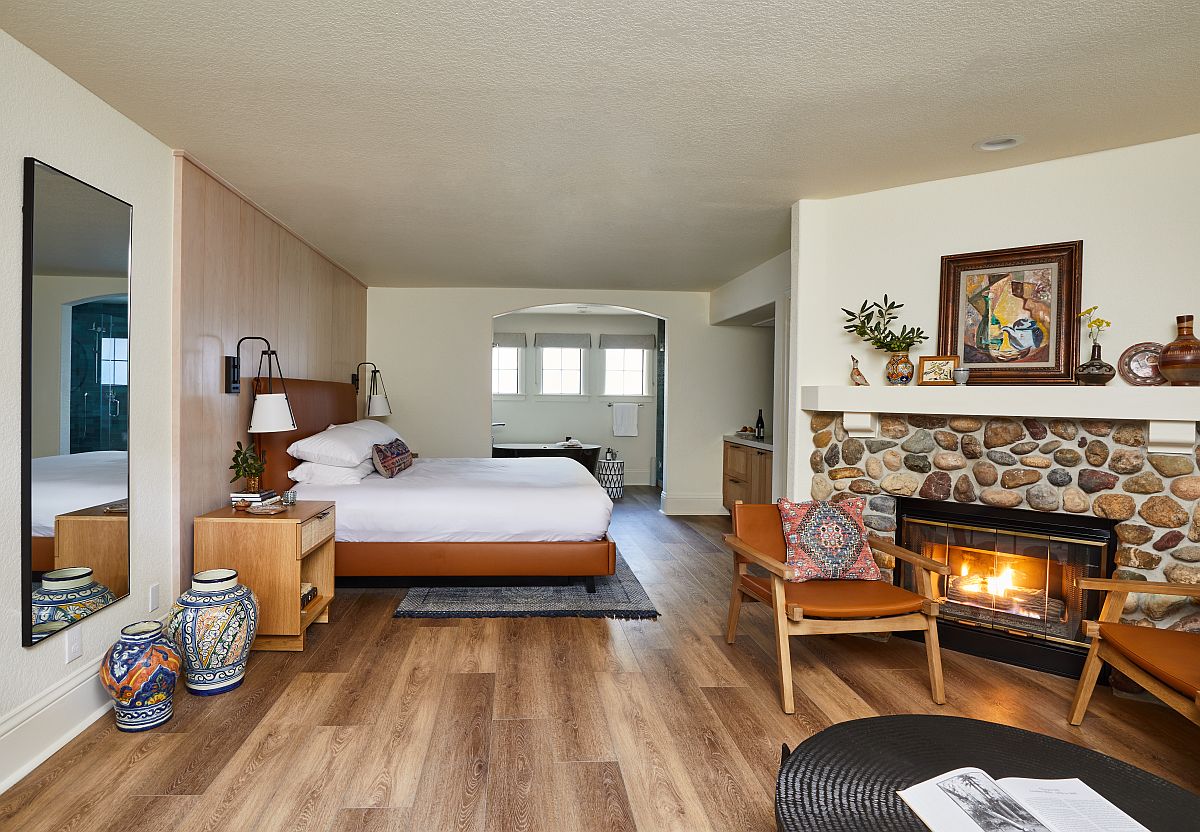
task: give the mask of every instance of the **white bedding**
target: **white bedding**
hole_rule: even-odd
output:
[[[607,532],[613,504],[604,490],[583,466],[571,459],[550,457],[504,459],[436,458],[415,460],[413,466],[390,480],[373,473],[356,485],[329,486],[299,483],[294,486],[300,499],[336,501],[336,540],[346,542],[420,542],[589,541],[601,539]]]
[[[99,451],[35,458],[31,460],[31,503],[32,537],[52,537],[54,533],[54,520],[57,515],[128,498],[128,455],[126,451]]]

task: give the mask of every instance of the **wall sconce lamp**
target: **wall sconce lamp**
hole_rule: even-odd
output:
[[[234,356],[224,356],[225,376],[225,393],[240,393],[240,351],[242,343],[248,340],[261,341],[267,346],[260,355],[248,433],[263,433],[296,430],[296,424],[287,394],[283,376],[277,353],[266,338],[248,335],[237,342]],[[273,390],[276,378],[281,389],[278,393]],[[266,366],[265,377],[263,373],[264,362]],[[265,390],[261,389],[265,382]]]
[[[388,416],[392,413],[381,374],[376,365],[370,362],[361,362],[351,377],[351,382],[354,386],[357,395],[360,388],[360,374],[356,371],[364,366],[372,367],[368,391],[365,417],[379,417]]]

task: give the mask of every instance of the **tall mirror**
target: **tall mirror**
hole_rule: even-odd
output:
[[[128,471],[130,375],[129,278],[132,206],[44,163],[26,157],[24,172],[23,396],[23,506],[25,611],[22,642],[29,647],[127,595],[129,590],[129,506]]]

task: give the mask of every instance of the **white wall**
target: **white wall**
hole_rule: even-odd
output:
[[[714,290],[710,295],[710,323],[726,325],[752,325],[770,317],[774,318],[773,336],[774,341],[771,359],[773,370],[770,416],[766,416],[774,447],[773,458],[773,491],[775,497],[792,495],[787,489],[787,475],[790,468],[789,418],[788,413],[789,385],[789,347],[791,324],[791,252],[785,251]]]
[[[728,323],[734,321],[741,323],[755,323],[753,312],[776,303],[788,294],[790,285],[790,251],[785,251],[737,277],[711,292],[710,299],[710,322],[714,324]],[[744,319],[749,313],[750,319]]]
[[[1083,308],[1095,304],[1115,325],[1103,338],[1105,359],[1114,364],[1125,347],[1141,341],[1167,342],[1175,338],[1175,315],[1200,311],[1200,134],[1164,141],[981,174],[822,201],[802,200],[793,207],[793,321],[800,322],[793,343],[793,404],[800,385],[846,383],[851,351],[860,358],[871,384],[882,384],[883,356],[843,331],[840,307],[857,306],[864,299],[878,299],[884,292],[906,304],[901,322],[924,327],[932,339],[912,353],[936,354],[940,257],[948,254],[1083,239]],[[799,483],[808,483],[807,457],[811,449],[806,415],[794,407],[792,471]]]
[[[505,426],[493,429],[496,442],[553,442],[571,436],[583,442],[614,448],[625,462],[625,483],[631,485],[647,485],[653,482],[655,452],[656,396],[603,396],[604,354],[599,348],[600,334],[656,334],[659,319],[647,315],[514,314],[495,318],[495,332],[520,332],[526,334],[528,347],[524,352],[524,392],[521,398],[501,397],[493,399],[492,409],[493,421],[506,422]],[[535,382],[536,352],[533,345],[536,332],[555,333],[586,333],[591,335],[593,347],[586,356],[588,393],[585,397],[539,397]],[[612,432],[612,409],[607,405],[613,400],[641,402],[637,437],[613,437]],[[651,355],[649,381],[654,382],[654,359]]]
[[[148,586],[160,583],[160,615],[172,599],[175,547],[173,496],[178,477],[172,459],[170,406],[172,287],[171,258],[172,163],[169,149],[15,40],[0,31],[0,191],[0,280],[7,303],[0,306],[0,330],[9,356],[19,354],[21,333],[22,215],[23,156],[34,156],[134,205],[132,249],[132,394],[131,595],[80,623],[83,658],[64,663],[65,635],[58,635],[29,648],[20,647],[21,618],[29,613],[21,605],[20,477],[20,396],[10,395],[0,401],[0,458],[10,475],[0,479],[0,503],[13,508],[0,516],[0,719],[0,789],[87,724],[107,702],[94,675],[100,658],[125,623],[147,617]]]
[[[383,370],[395,414],[387,420],[424,456],[490,456],[490,346],[494,316],[535,306],[563,303],[610,304],[667,318],[667,383],[664,511],[675,514],[721,514],[721,436],[754,418],[770,385],[769,370],[754,358],[770,348],[771,331],[747,327],[711,327],[707,292],[597,291],[517,289],[416,289],[372,288],[368,290],[367,357]]]

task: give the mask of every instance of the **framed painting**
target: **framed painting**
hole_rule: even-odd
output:
[[[941,277],[938,351],[944,355],[959,355],[961,367],[970,368],[970,384],[1074,384],[1079,355],[1079,318],[1082,265],[1082,241],[1060,243],[944,256],[941,262]]]
[[[941,355],[937,356],[919,356],[918,386],[950,386],[955,384],[952,371],[959,367],[960,357],[956,355]]]

